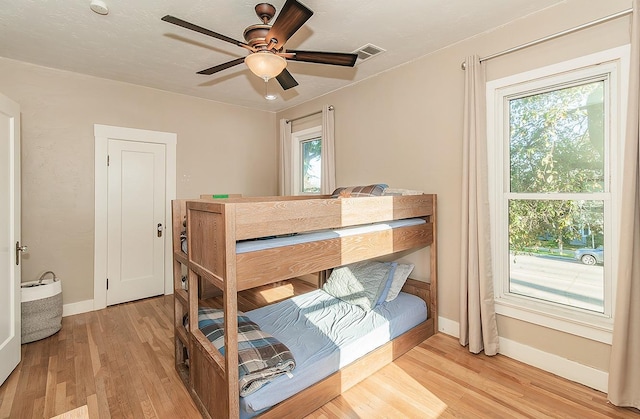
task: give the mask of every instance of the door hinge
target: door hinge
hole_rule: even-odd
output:
[[[109,280],[107,277],[106,282],[106,288],[108,291],[109,287]]]
[[[110,160],[109,155],[107,155],[107,166],[109,166]]]

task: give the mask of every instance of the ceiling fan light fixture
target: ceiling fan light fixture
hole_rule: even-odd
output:
[[[268,84],[270,83],[267,81],[265,81],[265,93],[264,98],[269,101],[272,101],[277,99],[277,95],[273,94],[274,93],[269,93]]]
[[[269,51],[260,51],[248,55],[244,60],[251,72],[266,81],[277,76],[286,68],[287,64],[285,59]]]

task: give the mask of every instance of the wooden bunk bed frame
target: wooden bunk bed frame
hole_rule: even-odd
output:
[[[333,374],[262,413],[261,418],[301,417],[314,411],[437,332],[437,271],[436,194],[419,195],[367,197],[332,199],[328,196],[276,197],[212,199],[210,195],[202,195],[200,200],[173,200],[174,293],[175,307],[175,352],[176,368],[202,415],[207,418],[239,418],[239,400],[237,356],[237,292],[306,274],[321,272],[338,266],[426,246],[430,247],[430,283],[408,279],[402,291],[419,296],[427,303],[429,319]],[[425,218],[426,224],[370,233],[352,237],[341,237],[236,255],[236,241],[271,236],[345,227],[415,217]],[[221,355],[192,321],[188,329],[182,325],[184,315],[188,314],[190,319],[198,319],[199,297],[213,295],[212,289],[221,292],[225,319],[225,356]],[[180,237],[185,216],[188,245],[188,253],[182,251]],[[186,268],[188,291],[180,284]]]

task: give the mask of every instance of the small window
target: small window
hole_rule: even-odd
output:
[[[294,177],[292,181],[293,192],[295,195],[314,194],[320,194],[321,190],[321,163],[322,137],[321,126],[317,126],[312,128],[292,133],[292,171]]]
[[[616,144],[620,142],[622,56],[624,47],[581,59],[488,83],[487,90],[488,129],[490,184],[496,311],[501,314],[607,342],[612,325],[614,281],[612,263],[616,245],[615,213],[616,167]],[[584,326],[599,329],[596,334],[584,333]]]
[[[321,187],[321,149],[322,143],[320,138],[312,138],[314,139],[305,140],[300,143],[301,154],[300,159],[301,163],[299,168],[301,171],[301,187],[300,192],[303,194],[316,194],[320,193]]]

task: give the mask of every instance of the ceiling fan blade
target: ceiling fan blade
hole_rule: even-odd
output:
[[[348,53],[328,52],[311,51],[287,50],[286,53],[282,54],[286,59],[290,60],[315,63],[335,65],[354,67],[357,58],[357,54]]]
[[[302,4],[295,0],[287,0],[265,38],[266,43],[276,42],[275,49],[280,49],[295,32],[313,15],[312,11]]]
[[[206,69],[202,70],[196,73],[199,74],[210,75],[226,69],[242,63],[244,62],[245,58],[246,57],[242,57],[231,61]]]
[[[298,86],[298,82],[297,82],[286,68],[277,76],[276,75],[276,79],[284,90],[287,90],[294,87]]]
[[[238,46],[250,48],[248,44],[234,39],[199,26],[175,17],[169,15],[165,15],[161,20],[170,23],[216,38],[223,41],[231,43]]]

